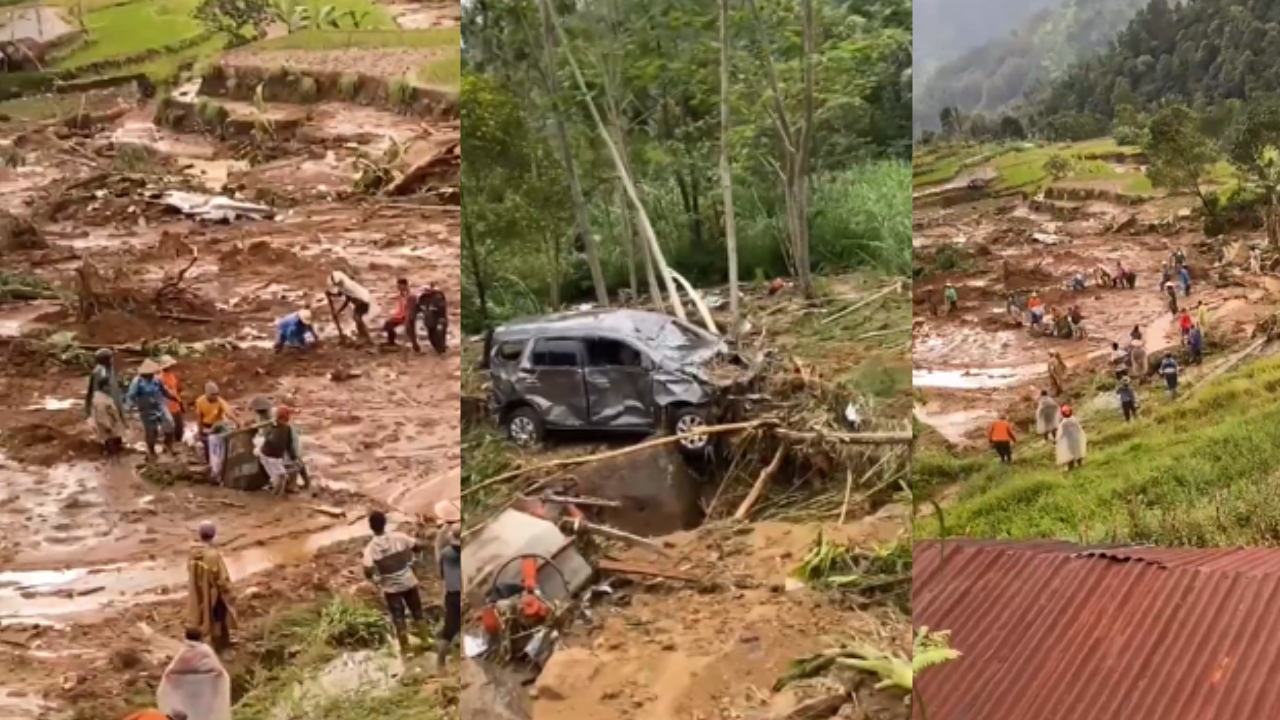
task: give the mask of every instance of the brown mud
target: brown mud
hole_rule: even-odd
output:
[[[1206,242],[1186,198],[1136,199],[1129,195],[1119,204],[1109,190],[1094,188],[1050,188],[1045,197],[1070,198],[1047,213],[1042,199],[990,206],[977,203],[947,210],[917,209],[915,225],[913,384],[917,391],[916,416],[952,445],[978,444],[985,426],[1001,411],[1027,417],[1040,390],[1048,388],[1047,366],[1049,351],[1058,351],[1069,366],[1068,385],[1088,385],[1103,371],[1113,342],[1128,344],[1130,331],[1140,329],[1150,354],[1181,344],[1176,323],[1159,288],[1160,266],[1179,248],[1186,252],[1193,280],[1191,298],[1178,297],[1180,306],[1206,305],[1210,335],[1223,344],[1246,337],[1274,303],[1277,288],[1273,278],[1246,274],[1239,252],[1224,254],[1225,241]],[[1087,339],[1071,340],[1035,336],[1006,310],[1007,294],[1014,291],[1037,291],[1047,306],[1080,306]],[[1137,273],[1137,289],[1098,288],[1092,276],[1099,265],[1114,273],[1116,262]],[[955,285],[960,298],[958,313],[945,313],[942,294],[947,284]],[[1080,271],[1089,279],[1083,292],[1071,291],[1071,278]],[[1260,242],[1265,238],[1254,232],[1229,239],[1237,244]],[[927,299],[931,291],[940,313],[935,317]]]
[[[358,157],[376,156],[394,142],[434,147],[458,133],[456,121],[413,121],[376,107],[344,108],[319,105],[294,110],[303,128],[288,140],[259,139],[262,149],[295,171],[246,155],[243,145],[149,125],[155,107],[111,114],[70,132],[50,123],[2,140],[23,148],[23,166],[0,169],[0,195],[7,210],[32,221],[49,247],[3,252],[5,272],[45,287],[38,302],[0,302],[0,632],[0,716],[25,719],[66,711],[85,717],[123,717],[131,690],[148,685],[167,661],[165,652],[147,652],[154,639],[180,638],[186,548],[199,521],[212,520],[245,601],[239,613],[260,630],[272,613],[358,582],[357,549],[366,532],[364,514],[376,507],[410,519],[460,491],[458,318],[460,209],[411,188],[394,202],[356,189]],[[92,350],[113,347],[119,369],[129,376],[146,355],[173,354],[187,407],[214,381],[239,418],[249,419],[249,400],[262,394],[293,408],[314,488],[286,498],[232,491],[203,483],[185,445],[158,461],[171,472],[144,471],[136,418],[130,425],[128,453],[115,460],[102,457],[82,410]],[[450,300],[453,346],[444,356],[398,348],[359,347],[340,341],[323,294],[328,273],[337,268],[355,276],[376,295],[370,325],[375,334],[394,307],[396,279],[439,286]],[[212,223],[185,216],[159,199],[170,190],[236,194],[242,199],[277,205],[278,219]],[[306,353],[273,353],[274,320],[301,307],[312,309],[323,343]],[[344,122],[365,128],[362,138],[343,137]],[[397,176],[406,166],[388,165],[386,172]]]

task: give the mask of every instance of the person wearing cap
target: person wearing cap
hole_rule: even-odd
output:
[[[157,364],[160,369],[158,376],[159,380],[176,400],[168,400],[166,407],[169,418],[168,430],[171,442],[180,443],[184,437],[185,425],[183,417],[185,407],[180,398],[180,384],[174,368],[177,364],[175,359],[167,354],[158,359]]]
[[[1138,405],[1138,400],[1136,392],[1134,390],[1128,377],[1125,377],[1120,380],[1120,384],[1116,392],[1120,402],[1121,408],[1125,422],[1129,422],[1133,419],[1137,417]]]
[[[335,309],[335,315],[341,315],[350,305],[358,335],[361,341],[368,343],[372,342],[369,330],[365,320],[375,305],[370,291],[343,272],[334,270],[329,276],[329,288],[325,293],[331,301],[341,300],[342,304]]]
[[[276,325],[276,337],[275,350],[278,354],[286,347],[301,349],[307,347],[308,341],[308,336],[319,343],[319,337],[313,325],[313,319],[311,311],[305,307],[279,320]]]
[[[461,606],[462,577],[461,562],[461,512],[457,501],[444,500],[437,503],[434,510],[438,527],[435,544],[438,567],[444,587],[443,605],[445,613],[443,626],[436,639],[436,652],[437,668],[442,669],[446,665],[454,643],[460,635],[462,627]]]
[[[424,548],[419,540],[399,532],[387,532],[387,515],[377,510],[369,515],[368,523],[373,536],[362,552],[362,567],[365,577],[377,586],[384,597],[402,654],[407,655],[411,649],[408,622],[411,617],[423,644],[429,642],[430,633],[422,600],[418,579],[412,565]]]
[[[397,345],[397,329],[402,326],[406,326],[406,333],[415,352],[421,352],[416,332],[416,328],[412,329],[408,327],[411,322],[416,322],[416,299],[411,293],[409,284],[407,279],[401,278],[396,281],[397,293],[395,310],[391,317],[385,322],[383,328],[386,335],[385,345],[392,347]]]
[[[1068,471],[1082,466],[1087,450],[1087,439],[1081,424],[1074,414],[1072,406],[1064,404],[1061,408],[1062,420],[1059,427],[1056,445],[1056,461],[1059,466],[1065,465]]]
[[[235,419],[229,404],[221,397],[219,387],[211,381],[206,383],[204,394],[197,398],[195,405],[195,412],[197,423],[197,432],[209,464],[211,479],[216,482],[220,479],[225,458],[225,439],[223,435],[235,428]]]
[[[275,409],[271,423],[261,430],[256,441],[258,457],[270,480],[272,491],[281,495],[286,494],[290,488],[291,472],[301,466],[301,460],[298,455],[297,438],[290,424],[292,413],[290,408],[282,406]]]
[[[213,522],[205,521],[200,524],[197,531],[197,539],[190,545],[188,559],[188,588],[186,612],[186,626],[200,631],[202,637],[207,638],[215,651],[220,653],[232,645],[232,632],[238,623],[232,604],[232,587],[230,574],[220,551],[214,544],[217,532]]]
[[[125,416],[122,392],[114,368],[114,356],[112,351],[104,348],[95,352],[95,366],[89,377],[88,389],[85,401],[85,413],[92,421],[97,438],[103,445],[104,453],[110,456],[118,455],[124,448]]]
[[[147,359],[141,365],[124,398],[125,405],[138,411],[144,430],[148,461],[153,461],[156,456],[155,447],[158,441],[162,441],[166,451],[172,454],[172,434],[168,428],[168,415],[165,402],[178,400],[156,376],[162,370],[154,360]]]

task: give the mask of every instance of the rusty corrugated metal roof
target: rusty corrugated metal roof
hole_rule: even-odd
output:
[[[916,684],[931,720],[1233,720],[1280,715],[1280,684],[1271,681],[1280,671],[1280,550],[1256,549],[1191,551],[1150,548],[1085,548],[1062,543],[1017,544],[949,539],[944,564],[940,564],[938,541],[919,543],[914,551],[913,604],[915,625],[952,630],[952,645],[964,653],[963,659],[928,670]]]

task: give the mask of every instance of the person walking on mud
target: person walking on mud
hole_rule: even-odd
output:
[[[944,299],[947,309],[947,315],[958,311],[958,292],[953,284],[946,284],[944,292]]]
[[[175,359],[167,354],[158,359],[157,364],[160,369],[158,376],[159,380],[176,400],[168,400],[165,405],[168,418],[166,430],[169,434],[170,444],[177,444],[182,442],[185,432],[184,414],[185,406],[181,400],[179,380],[174,369],[177,363]]]
[[[460,635],[462,627],[461,604],[462,579],[461,562],[461,511],[456,502],[446,500],[435,504],[434,511],[438,526],[435,544],[436,557],[445,591],[443,600],[445,614],[443,626],[436,640],[436,651],[437,669],[442,671],[446,664],[454,643]]]
[[[167,453],[172,455],[172,433],[168,426],[168,414],[164,402],[178,400],[156,376],[160,372],[160,368],[155,361],[148,359],[142,363],[124,398],[125,407],[137,409],[143,427],[148,461],[152,463],[156,458],[156,444],[162,442]]]
[[[1188,268],[1185,264],[1178,267],[1178,277],[1184,298],[1190,296],[1192,283],[1190,273]]]
[[[1061,396],[1065,394],[1065,383],[1067,371],[1067,367],[1065,362],[1056,349],[1049,352],[1048,372],[1051,382],[1054,396]]]
[[[426,645],[430,635],[420,590],[419,581],[414,572],[413,563],[424,548],[418,540],[398,532],[386,532],[387,516],[379,511],[373,511],[367,519],[373,536],[362,552],[362,566],[365,577],[380,590],[386,603],[402,655],[408,655],[411,649],[408,621],[412,620],[421,641]]]
[[[1012,449],[1016,439],[1012,424],[1002,415],[992,423],[988,433],[988,439],[990,444],[996,452],[1001,463],[1007,465],[1012,463]]]
[[[1166,282],[1163,287],[1166,295],[1167,305],[1171,314],[1177,316],[1179,309],[1176,290],[1172,282]]]
[[[95,352],[95,366],[90,375],[85,403],[85,414],[92,421],[96,436],[103,446],[104,454],[111,456],[119,455],[123,450],[126,425],[123,399],[120,386],[114,370],[114,355],[112,351],[104,348]]]
[[[207,521],[200,524],[197,533],[198,539],[190,546],[188,561],[188,591],[186,613],[186,627],[199,630],[203,638],[208,638],[213,649],[219,654],[233,646],[232,632],[236,629],[237,619],[232,604],[232,587],[230,575],[220,550],[215,547],[216,525]]]
[[[935,290],[934,288],[926,288],[924,292],[924,299],[929,309],[931,316],[936,317],[939,315],[939,310]]]
[[[335,318],[340,316],[350,305],[359,340],[363,343],[372,344],[372,338],[365,320],[374,307],[373,297],[369,290],[341,271],[333,271],[330,275],[329,282],[330,288],[325,292],[330,302],[343,301],[334,311]]]

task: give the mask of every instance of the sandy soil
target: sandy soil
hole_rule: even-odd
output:
[[[660,580],[635,584],[617,582],[611,603],[598,610],[599,624],[567,640],[578,660],[595,671],[577,673],[588,681],[577,684],[567,698],[559,698],[563,687],[535,689],[534,720],[572,717],[584,720],[688,720],[718,718],[769,718],[788,698],[775,696],[771,688],[792,660],[830,648],[830,638],[851,638],[882,649],[909,652],[909,621],[883,608],[868,612],[856,611],[840,593],[825,593],[786,582],[788,574],[802,561],[820,527],[763,523],[741,528],[707,528],[662,539],[678,555],[672,569],[705,579],[697,588],[675,581]],[[899,718],[907,714],[886,695],[870,693],[860,718]],[[850,542],[884,542],[886,537],[869,535],[864,525],[823,527],[829,538]],[[653,565],[652,556],[627,554],[623,559]]]
[[[1274,289],[1265,277],[1247,277],[1239,266],[1224,268],[1196,246],[1203,237],[1193,221],[1177,219],[1182,209],[1174,199],[1162,199],[1131,209],[1102,202],[1062,203],[1067,219],[1031,209],[1025,204],[997,211],[960,207],[944,213],[926,212],[916,216],[916,265],[931,270],[914,284],[913,384],[926,398],[916,404],[916,416],[954,444],[973,443],[996,413],[1011,407],[1029,409],[1047,380],[1048,351],[1057,349],[1078,378],[1100,370],[1114,342],[1126,343],[1133,327],[1141,328],[1149,353],[1179,344],[1177,325],[1157,287],[1161,265],[1177,247],[1186,251],[1193,279],[1191,305],[1206,303],[1211,327],[1235,336],[1245,335],[1268,310]],[[1048,306],[1080,305],[1088,338],[1082,341],[1035,337],[1005,312],[1006,293],[1015,290],[1037,290]],[[1098,264],[1113,270],[1117,260],[1138,274],[1138,287],[1132,291],[1090,286],[1079,294],[1070,290],[1071,277],[1079,270],[1090,276]],[[951,282],[960,293],[959,312],[933,317],[924,295],[930,288],[941,307],[943,287]],[[939,273],[932,266],[943,246],[963,257],[957,269]],[[1144,229],[1162,221],[1164,230]]]
[[[293,50],[247,50],[228,53],[222,60],[223,64],[231,66],[262,67],[290,67],[302,70],[325,73],[358,72],[365,75],[392,78],[408,75],[415,76],[422,67],[432,60],[442,56],[441,52],[429,49],[395,48],[376,50],[349,48],[348,49],[317,51]]]
[[[50,247],[4,254],[4,270],[38,276],[74,298],[76,270],[88,259],[99,277],[100,311],[86,323],[56,300],[0,305],[0,536],[0,717],[35,718],[58,709],[93,710],[98,699],[119,701],[159,663],[150,659],[125,672],[111,659],[153,636],[170,640],[178,634],[184,550],[198,521],[214,520],[234,577],[260,595],[241,611],[252,621],[356,573],[355,548],[334,554],[324,548],[367,535],[363,517],[372,507],[388,508],[402,517],[426,512],[436,500],[460,493],[458,351],[459,208],[345,197],[356,153],[395,141],[434,143],[457,128],[427,128],[412,120],[363,108],[348,118],[342,108],[320,107],[305,127],[321,149],[301,139],[270,150],[282,160],[252,167],[236,158],[242,148],[148,127],[145,112],[127,114],[95,133],[54,138],[38,130],[21,136],[25,167],[0,169],[0,196],[11,211],[31,215]],[[136,344],[167,339],[188,349],[176,367],[188,405],[213,380],[242,419],[252,396],[265,395],[294,407],[315,488],[284,500],[185,482],[162,486],[143,480],[139,453],[104,462],[82,415],[86,371],[33,343],[52,333],[71,333],[84,346],[114,345],[122,371],[131,372],[143,359]],[[393,309],[396,278],[435,284],[449,297],[454,348],[443,356],[340,344],[323,295],[326,275],[340,268],[358,277],[375,294],[374,331]],[[252,198],[274,197],[288,212],[278,220],[211,225],[188,219],[147,198],[165,189],[220,192],[226,183]],[[325,344],[309,353],[274,355],[270,349],[274,320],[302,306],[313,309]],[[121,142],[145,143],[154,149],[151,167],[111,172]],[[166,310],[180,315],[160,318],[148,298],[187,267]],[[162,464],[184,468],[195,461],[182,447]],[[363,128],[363,138],[343,137],[346,125]]]

